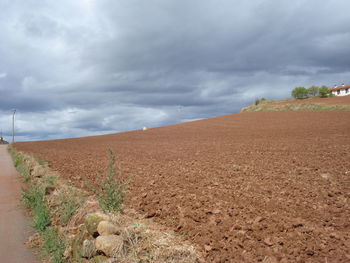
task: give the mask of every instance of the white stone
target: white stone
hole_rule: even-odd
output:
[[[117,226],[112,223],[108,221],[102,221],[98,224],[97,228],[97,232],[98,230],[99,235],[105,236],[110,235],[118,235],[120,234],[120,230]]]
[[[95,243],[96,247],[97,250],[103,252],[106,256],[111,257],[115,256],[121,252],[123,247],[123,239],[121,236],[115,235],[110,235],[106,236],[98,236]]]

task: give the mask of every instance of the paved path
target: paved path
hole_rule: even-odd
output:
[[[11,158],[8,153],[6,145],[0,145],[0,262],[13,263],[33,263],[38,262],[33,251],[27,248],[24,243],[29,236],[30,236],[31,230],[28,224],[29,219],[25,215],[24,209],[20,207],[19,199],[21,191],[21,182],[18,174],[13,166]]]

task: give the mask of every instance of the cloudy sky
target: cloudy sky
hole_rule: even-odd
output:
[[[289,98],[291,89],[296,86],[331,85],[350,82],[350,2],[346,0],[252,0],[248,1],[228,0],[51,0],[0,0],[0,126],[6,139],[10,140],[11,120],[11,109],[17,109],[16,120],[17,140],[41,140],[92,135],[139,129],[144,126],[153,127],[238,112],[240,108],[260,97],[271,99]]]

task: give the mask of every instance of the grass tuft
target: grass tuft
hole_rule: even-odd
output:
[[[43,244],[42,242],[41,249],[41,254],[45,257],[50,257],[51,259],[51,263],[62,263],[63,261],[63,254],[65,250],[65,245],[64,241],[60,238],[57,232],[53,227],[48,227],[42,234]]]

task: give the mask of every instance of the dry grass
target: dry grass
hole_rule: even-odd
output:
[[[290,104],[288,103],[284,104],[280,104],[272,105],[274,104],[264,103],[266,104],[252,105],[251,105],[241,109],[241,112],[247,112],[268,111],[335,111],[350,110],[350,106],[336,105],[332,105],[312,104],[313,103],[307,104],[294,104],[296,103]]]
[[[161,226],[156,224],[150,220],[142,219],[136,219],[126,214],[120,214],[111,216],[111,221],[115,224],[119,225],[123,230],[121,234],[124,241],[123,249],[115,257],[116,259],[121,260],[126,263],[137,262],[151,262],[188,263],[192,263],[199,262],[199,256],[195,247],[178,236]]]

